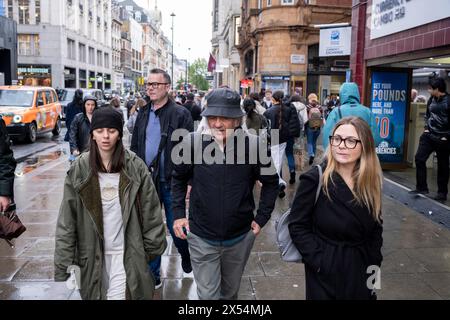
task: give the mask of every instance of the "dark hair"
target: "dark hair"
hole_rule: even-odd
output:
[[[260,97],[258,93],[254,92],[253,91],[250,95],[250,98],[254,100],[254,101],[258,101],[258,102],[260,101]]]
[[[161,69],[155,68],[150,71],[150,74],[162,74],[165,80],[168,84],[171,84],[171,78],[169,74],[165,71]]]
[[[282,128],[283,106],[283,99],[284,95],[283,91],[275,91],[272,96],[272,99],[276,101],[280,106],[279,113],[279,125],[278,129],[282,130],[280,129]]]
[[[246,98],[245,100],[244,98],[243,105],[244,109],[247,114],[248,117],[256,107],[256,105],[255,101],[251,98]]]
[[[300,96],[301,95],[295,94],[291,97],[290,101],[291,103],[294,102],[302,102]]]
[[[434,77],[429,80],[429,85],[433,90],[438,89],[438,91],[442,93],[446,93],[446,83],[444,79],[440,77]]]
[[[187,96],[187,100],[189,101],[193,101],[195,97],[193,93],[188,93]]]
[[[117,141],[114,152],[113,152],[111,160],[111,166],[109,171],[105,168],[98,148],[97,143],[93,138],[93,132],[90,138],[90,148],[89,161],[92,172],[94,176],[98,176],[98,173],[119,173],[123,169],[124,165],[125,153],[125,149],[121,138]]]
[[[181,95],[180,100],[181,98],[181,103],[184,104],[185,103],[187,98],[186,97],[185,95]]]
[[[72,102],[75,104],[82,105],[83,103],[83,93],[82,89],[77,89],[75,92]]]

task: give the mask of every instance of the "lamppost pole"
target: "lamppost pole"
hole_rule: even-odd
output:
[[[191,48],[188,48],[188,52],[187,67],[187,71],[188,69],[186,76],[187,86],[189,86],[189,68],[190,52]]]
[[[174,65],[174,17],[177,16],[173,13],[171,14],[172,20],[172,36],[171,53],[172,57],[171,64],[171,73],[172,87],[172,91],[174,88],[174,79],[173,75]]]

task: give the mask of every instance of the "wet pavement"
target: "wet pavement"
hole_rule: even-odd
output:
[[[20,217],[28,229],[15,243],[15,248],[10,248],[6,242],[0,240],[0,300],[9,299],[39,299],[75,300],[79,299],[79,294],[73,290],[69,290],[64,283],[53,283],[53,260],[55,225],[61,200],[65,174],[69,167],[67,152],[68,148],[67,144],[57,144],[50,148],[34,154],[18,165],[15,185],[16,201]],[[384,244],[383,249],[384,261],[382,266],[380,299],[450,299],[450,228],[429,219],[425,214],[412,210],[402,202],[391,198],[392,194],[387,194],[384,198],[383,210],[384,216]],[[239,299],[246,300],[288,300],[305,298],[304,268],[302,264],[285,263],[281,261],[275,241],[275,221],[288,207],[294,196],[296,186],[288,186],[286,198],[277,200],[276,209],[270,221],[256,240],[241,283]],[[162,259],[162,275],[163,287],[156,292],[155,298],[168,300],[179,299],[197,299],[195,281],[191,278],[183,278],[181,259],[168,235],[168,247]],[[400,192],[395,186],[389,189],[393,193]],[[449,215],[450,211],[448,207],[442,207]]]

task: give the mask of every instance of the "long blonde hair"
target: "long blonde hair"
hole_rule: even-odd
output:
[[[334,128],[333,135],[340,126],[345,125],[352,125],[355,129],[361,141],[361,148],[362,146],[361,156],[358,160],[353,171],[352,177],[354,182],[354,190],[351,190],[355,198],[356,202],[360,205],[365,205],[370,211],[376,221],[381,222],[382,182],[382,171],[380,163],[376,153],[374,139],[369,125],[363,120],[357,117],[346,117],[339,121]],[[323,182],[325,194],[330,198],[329,191],[329,187],[330,181],[334,184],[332,177],[337,170],[338,162],[332,157],[331,144],[327,150],[327,165],[323,175]]]

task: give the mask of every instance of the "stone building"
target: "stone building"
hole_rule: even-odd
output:
[[[262,88],[277,90],[282,90],[286,93],[293,93],[296,88],[301,91],[303,95],[312,92],[318,93],[320,98],[331,93],[337,93],[340,84],[345,81],[346,70],[349,65],[349,56],[329,57],[319,57],[319,45],[320,29],[314,26],[326,24],[347,23],[351,22],[351,0],[242,0],[242,25],[240,31],[239,51],[241,60],[241,80],[251,80],[251,85],[248,91],[258,91]]]

